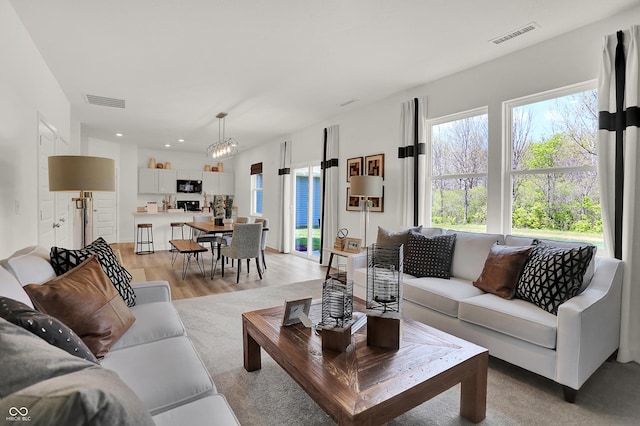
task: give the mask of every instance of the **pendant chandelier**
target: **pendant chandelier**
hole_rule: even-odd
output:
[[[238,150],[238,145],[235,139],[225,137],[225,117],[229,114],[222,112],[216,116],[219,120],[219,138],[217,142],[211,144],[207,149],[207,156],[214,159],[220,160],[229,158],[236,154]]]

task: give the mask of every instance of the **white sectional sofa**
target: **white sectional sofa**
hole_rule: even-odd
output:
[[[45,405],[37,405],[34,399],[41,401],[55,394],[62,402],[51,410],[60,413],[70,409],[69,416],[82,425],[80,411],[85,413],[95,409],[99,414],[94,418],[103,418],[103,422],[92,420],[91,424],[224,425],[238,425],[239,423],[223,395],[217,393],[216,387],[187,334],[179,316],[171,302],[170,288],[166,281],[155,281],[133,285],[137,303],[131,309],[136,321],[114,344],[98,365],[73,356],[0,317],[0,340],[11,343],[18,337],[30,349],[16,355],[13,351],[0,350],[0,376],[8,377],[13,371],[3,371],[3,368],[27,372],[8,388],[0,383],[0,411],[5,415],[11,407],[24,408],[32,419],[45,423],[45,419],[37,418],[46,414]],[[0,295],[29,304],[30,300],[22,286],[33,283],[42,284],[56,276],[48,259],[49,251],[41,247],[32,247],[21,251],[0,263]],[[58,394],[65,393],[78,374],[83,385],[76,393],[80,396],[71,410]],[[105,407],[96,407],[96,391],[103,402],[108,401]],[[46,372],[40,372],[35,365],[44,363],[47,367]],[[74,424],[64,417],[58,424]],[[32,367],[42,377],[28,373]],[[111,414],[118,411],[127,418]],[[44,361],[41,354],[48,354]]]
[[[459,232],[437,228],[425,228],[420,231],[429,236],[456,233],[450,279],[427,277],[417,278],[404,272],[402,281],[403,315],[487,348],[491,355],[555,381],[563,386],[565,400],[574,402],[578,390],[603,362],[616,352],[619,344],[622,275],[624,266],[616,259],[596,257],[587,272],[580,293],[560,305],[555,315],[527,301],[514,298],[509,300],[483,291],[473,285],[483,271],[484,263],[494,243],[516,246],[530,245],[533,239],[493,234]],[[348,278],[354,280],[354,295],[364,298],[366,293],[367,271],[367,253],[363,252],[349,257],[347,267]],[[547,244],[567,245],[566,243],[543,240]]]

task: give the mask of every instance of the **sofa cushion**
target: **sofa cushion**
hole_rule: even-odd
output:
[[[80,338],[67,326],[59,320],[44,313],[35,310],[21,302],[0,296],[0,317],[16,325],[21,327],[46,341],[48,343],[68,352],[70,354],[79,357],[97,364],[97,360],[93,354]]]
[[[516,297],[526,300],[555,315],[560,305],[577,294],[580,289],[587,267],[591,261],[594,253],[594,246],[588,246],[568,248],[551,247],[541,243],[534,247],[522,273],[516,289]]]
[[[219,393],[214,395],[209,395],[199,399],[153,416],[156,426],[171,426],[184,424],[186,418],[192,425],[209,424],[219,426],[232,426],[240,424],[224,396]]]
[[[39,284],[48,281],[56,276],[55,272],[49,260],[49,253],[46,248],[39,246],[29,246],[14,253],[8,258],[3,260],[0,264],[15,276],[21,285],[34,284]]]
[[[532,247],[523,247],[500,245],[494,243],[487,258],[482,272],[479,278],[472,284],[484,291],[506,299],[513,298],[518,280],[531,251]]]
[[[102,366],[113,370],[129,385],[140,398],[152,415],[157,414],[216,391],[215,386],[188,337],[180,336],[108,352],[101,363]]]
[[[557,329],[557,317],[539,308],[533,304],[519,299],[506,300],[495,295],[487,293],[460,301],[458,313],[459,319],[547,348],[554,349],[556,345]]]
[[[458,317],[458,306],[459,302],[468,298],[483,294],[481,290],[473,286],[471,282],[453,277],[449,280],[445,280],[440,278],[415,278],[408,275],[404,275],[403,284],[403,297],[404,299],[453,317]]]
[[[406,247],[409,237],[409,232],[412,230],[416,232],[420,232],[422,228],[421,226],[409,228],[399,231],[393,231],[383,228],[379,226],[378,229],[376,244],[383,246],[396,246],[405,245],[405,253],[406,251]]]
[[[428,277],[449,278],[451,275],[451,263],[456,241],[456,235],[444,235],[431,237],[427,237],[420,233],[410,230],[405,259],[404,271],[416,277]]]
[[[104,356],[113,344],[134,322],[135,318],[120,296],[103,270],[96,257],[92,256],[79,266],[60,276],[42,285],[31,284],[24,287],[38,309],[59,319],[74,330],[98,358]]]
[[[154,303],[138,304],[130,309],[136,319],[132,325],[115,343],[111,348],[111,351],[126,347],[132,346],[186,334],[181,320],[173,304],[166,302],[156,302]]]
[[[485,261],[494,243],[500,244],[504,243],[504,236],[501,234],[491,234],[466,232],[451,230],[447,230],[447,235],[454,234],[457,236],[456,241],[456,248],[453,255],[452,266],[452,276],[465,279],[471,281],[476,280],[480,275],[483,269]]]
[[[29,418],[36,424],[43,424],[73,426],[90,425],[100,426],[123,425],[154,425],[151,416],[135,394],[114,372],[96,366],[79,371],[41,381],[8,396],[0,401],[0,411],[5,417],[11,407],[24,407]],[[15,421],[10,424],[23,424],[23,422]]]
[[[46,342],[28,331],[1,318],[0,320],[0,398],[4,398],[13,393],[46,379],[64,375],[96,365],[90,362],[74,356]],[[2,415],[8,413],[4,411]]]
[[[8,270],[1,266],[0,267],[0,296],[4,296],[21,302],[30,307],[33,308],[33,304],[27,294],[18,281],[15,276],[11,274]]]
[[[581,242],[562,241],[547,239],[537,239],[526,237],[507,235],[505,238],[505,244],[515,246],[525,246],[534,244],[534,241],[553,247],[566,248],[571,248],[587,246],[594,246],[594,253],[597,253],[597,248],[592,244]],[[591,281],[595,272],[595,255],[594,255],[587,268],[580,288],[578,294],[582,293],[587,288]]]
[[[57,275],[60,275],[79,265],[90,256],[95,255],[98,259],[103,269],[113,284],[128,306],[135,306],[135,294],[130,284],[132,277],[130,273],[120,264],[115,254],[107,242],[101,237],[82,249],[72,250],[52,246],[50,256],[52,265]]]

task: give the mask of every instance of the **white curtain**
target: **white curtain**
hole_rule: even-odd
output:
[[[321,235],[321,247],[329,249],[333,247],[334,242],[338,229],[338,207],[340,203],[339,194],[339,166],[338,162],[339,154],[339,126],[335,125],[325,129],[323,145],[322,182]],[[327,264],[328,256],[324,256],[324,250],[322,249],[320,257],[320,264]]]
[[[638,129],[640,118],[638,107],[639,88],[638,57],[638,26],[633,26],[630,30],[622,31],[605,37],[603,45],[603,56],[598,88],[599,119],[598,166],[605,245],[610,255],[622,259],[624,263],[620,344],[618,358],[619,362],[640,361],[640,279],[640,227],[636,230],[637,216],[640,212],[640,184],[637,169],[640,164]]]
[[[280,245],[283,253],[290,253],[291,249],[291,230],[292,232],[291,219],[292,212],[291,191],[291,141],[286,141],[280,144],[280,167],[278,173],[280,177],[281,189],[280,187],[282,203],[280,207]]]
[[[426,186],[426,166],[427,162],[426,149],[425,137],[426,115],[425,100],[416,98],[406,102],[401,105],[400,134],[400,145],[397,156],[402,160],[401,166],[402,174],[401,186],[399,190],[401,197],[401,217],[404,225],[411,226],[426,224],[426,212],[430,210],[430,192]]]

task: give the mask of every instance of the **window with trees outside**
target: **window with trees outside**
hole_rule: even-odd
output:
[[[453,229],[480,232],[486,232],[487,202],[488,136],[488,116],[486,108],[484,108],[429,121],[428,127],[431,157],[431,166],[428,171],[431,187],[431,225]]]
[[[504,109],[508,125],[508,160],[505,187],[509,193],[505,195],[508,217],[511,216],[511,234],[545,236],[551,238],[592,242],[602,248],[602,227],[597,170],[597,156],[596,147],[598,128],[597,92],[594,83],[587,83],[507,102]]]

